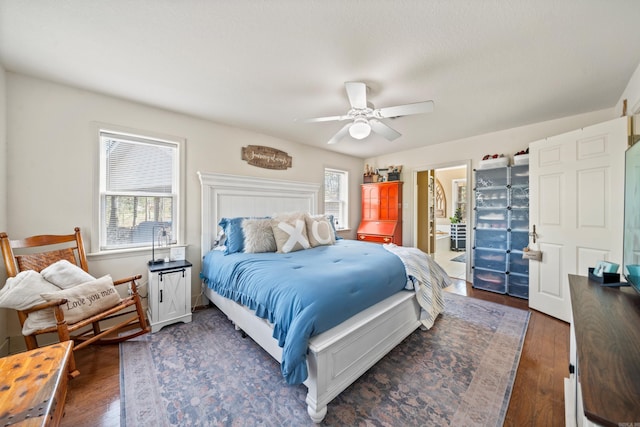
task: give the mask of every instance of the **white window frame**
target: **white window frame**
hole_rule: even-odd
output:
[[[185,167],[185,139],[146,131],[142,131],[116,126],[96,123],[94,125],[97,142],[95,146],[96,160],[97,165],[94,186],[95,195],[94,200],[94,221],[92,227],[92,233],[94,237],[91,241],[91,255],[127,253],[137,251],[145,251],[151,248],[151,240],[146,244],[137,246],[113,247],[106,246],[104,227],[104,217],[106,196],[105,187],[105,180],[106,160],[103,155],[102,144],[102,135],[111,134],[126,140],[139,141],[146,143],[172,147],[176,149],[174,163],[175,170],[173,188],[173,232],[171,236],[171,246],[183,246],[185,209],[184,205],[185,185],[184,175]]]
[[[339,210],[340,214],[339,216],[334,215],[334,222],[336,222],[336,230],[345,230],[349,228],[349,171],[333,168],[325,167],[324,170],[323,180],[324,198],[323,208],[326,215],[332,212],[327,212],[327,203],[332,202],[338,202],[340,206]],[[326,200],[326,174],[328,173],[340,174],[340,191],[339,200]]]

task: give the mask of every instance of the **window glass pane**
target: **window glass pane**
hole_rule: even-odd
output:
[[[324,213],[333,215],[337,228],[346,228],[348,221],[347,187],[348,175],[346,171],[330,169],[325,169],[325,173],[324,188],[325,192],[324,197]]]
[[[150,246],[155,236],[161,233],[161,227],[165,227],[168,233],[168,244],[177,242],[176,223],[178,178],[178,144],[125,135],[102,132],[100,140],[100,250]]]
[[[125,247],[146,246],[150,244],[153,236],[153,227],[163,226],[168,228],[170,235],[169,243],[175,243],[175,234],[172,229],[173,223],[173,197],[143,197],[108,195],[105,200],[105,207],[106,247]]]

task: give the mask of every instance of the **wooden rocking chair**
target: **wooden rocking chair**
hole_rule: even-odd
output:
[[[150,331],[136,287],[136,280],[140,280],[141,274],[127,278],[113,281],[114,285],[129,284],[129,295],[117,305],[95,315],[72,324],[67,324],[61,307],[67,300],[59,300],[43,303],[26,310],[16,310],[22,327],[30,313],[53,307],[56,321],[56,326],[38,330],[29,335],[24,335],[28,350],[38,348],[37,335],[48,333],[57,332],[60,342],[74,340],[74,350],[79,350],[90,344],[114,344],[146,333]],[[88,274],[88,264],[80,230],[77,226],[73,235],[43,235],[28,237],[21,240],[10,240],[6,233],[0,232],[0,246],[8,277],[14,277],[20,272],[26,270],[40,271],[59,260],[66,260],[80,267]],[[127,319],[108,327],[102,328],[100,322],[131,314]],[[79,375],[72,357],[68,371],[72,377]],[[15,254],[13,250],[19,250],[20,254]],[[123,335],[121,331],[130,332]]]

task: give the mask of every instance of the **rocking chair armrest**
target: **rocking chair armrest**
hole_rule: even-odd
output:
[[[139,274],[137,275],[126,278],[114,281],[114,285],[119,285],[129,283],[130,285],[129,291],[129,295],[133,295],[137,297],[138,297],[138,294],[136,280],[140,280],[143,276]]]
[[[117,286],[118,285],[119,285],[131,282],[135,282],[135,280],[140,280],[142,277],[143,276],[139,274],[137,275],[126,278],[115,280],[114,280],[113,284]]]
[[[67,301],[67,299],[62,298],[64,299],[60,299],[54,300],[39,304],[30,308],[24,310],[20,310],[27,314],[49,308],[64,305]]]

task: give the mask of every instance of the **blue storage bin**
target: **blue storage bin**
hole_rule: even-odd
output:
[[[478,248],[496,249],[507,250],[507,231],[498,229],[486,228],[477,228],[475,231],[476,238],[475,241],[475,247]]]
[[[529,259],[522,259],[522,251],[512,251],[509,255],[509,272],[514,273],[528,275],[529,273]]]
[[[500,168],[481,170],[477,170],[475,175],[476,181],[475,185],[477,189],[484,188],[499,187],[508,185],[508,168],[504,167]]]
[[[529,213],[528,209],[520,208],[512,208],[510,212],[510,227],[512,231],[523,231],[528,233],[529,227]]]
[[[503,294],[506,293],[506,274],[478,268],[474,268],[473,281],[473,287],[480,289]]]
[[[509,285],[527,286],[528,288],[529,283],[529,279],[528,275],[523,275],[515,273],[510,273],[509,276]]]
[[[528,231],[516,231],[512,230],[510,233],[510,249],[522,251],[521,250],[528,246],[529,240]]]
[[[521,298],[528,299],[529,293],[529,289],[528,285],[524,286],[525,285],[521,285],[509,284],[508,289],[508,293],[509,295]]]
[[[513,208],[519,208],[528,209],[529,205],[529,190],[528,186],[526,187],[512,187],[510,194],[510,198],[509,205]]]
[[[529,164],[525,165],[516,165],[511,167],[510,179],[510,183],[512,187],[519,186],[527,186],[528,188],[529,182]]]
[[[480,248],[474,250],[474,264],[476,268],[495,270],[501,272],[507,271],[507,256],[506,252],[502,251],[495,251],[484,249],[478,249]]]
[[[477,189],[475,193],[475,200],[477,208],[506,208],[509,204],[508,191],[506,187],[501,188],[487,189]]]
[[[504,208],[476,208],[476,227],[479,228],[498,229],[502,229],[506,230],[508,222],[508,211]]]

